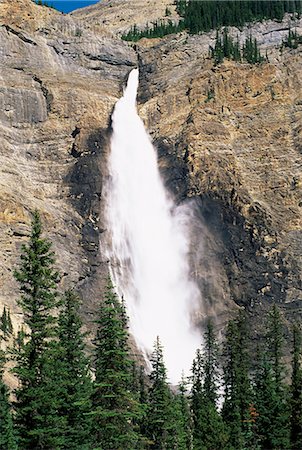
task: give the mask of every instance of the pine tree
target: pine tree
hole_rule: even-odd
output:
[[[150,380],[150,385],[148,399],[148,405],[146,421],[146,435],[153,444],[149,447],[155,450],[167,450],[174,447],[175,443],[175,437],[173,427],[172,396],[167,381],[167,375],[163,355],[163,349],[160,342],[159,337],[157,337],[151,357],[152,370],[149,376]]]
[[[14,350],[15,358],[15,365],[14,372],[18,379],[19,385],[15,391],[16,399],[15,407],[16,411],[16,423],[19,435],[20,447],[25,450],[34,449],[59,448],[62,441],[60,434],[60,421],[56,416],[60,400],[58,392],[58,382],[52,377],[54,362],[51,358],[51,350],[55,333],[56,319],[53,311],[59,305],[57,293],[58,274],[54,267],[54,254],[51,250],[51,243],[42,237],[42,228],[39,214],[36,210],[33,215],[31,234],[28,245],[23,245],[22,250],[20,267],[15,272],[15,277],[19,284],[21,293],[18,303],[24,313],[25,331],[19,337]]]
[[[193,438],[194,448],[213,450],[225,449],[227,434],[221,417],[217,410],[218,390],[219,369],[218,364],[218,345],[216,339],[212,322],[209,320],[206,330],[203,355],[199,349],[196,354],[196,358],[193,362],[192,375],[191,407],[193,416]]]
[[[191,450],[193,445],[192,436],[192,425],[190,409],[188,399],[187,386],[187,382],[183,375],[180,383],[178,387],[178,392],[174,399],[174,417],[176,436],[176,440],[177,446],[175,447],[179,450]]]
[[[91,419],[89,415],[91,408],[92,383],[89,372],[89,362],[84,352],[85,346],[84,339],[86,335],[81,332],[82,322],[79,316],[79,298],[74,292],[69,290],[64,294],[62,308],[60,312],[58,323],[58,333],[59,341],[56,349],[57,361],[57,373],[60,378],[61,400],[61,407],[58,413],[65,421],[64,436],[64,449],[83,450],[91,448],[89,443],[91,438]]]
[[[206,332],[205,333],[204,352],[202,360],[202,364],[204,376],[204,393],[205,399],[212,403],[215,407],[218,397],[218,391],[219,369],[219,364],[218,360],[219,356],[219,349],[218,345],[214,331],[214,327],[212,322],[210,319],[207,324]]]
[[[13,332],[13,328],[10,314],[10,310],[7,310],[5,306],[4,307],[3,312],[1,318],[1,330],[3,334],[4,339],[5,339]]]
[[[291,446],[292,450],[302,448],[302,376],[301,355],[302,351],[301,344],[302,344],[301,329],[296,323],[293,328],[293,340],[292,363],[292,373],[290,391],[290,414],[291,436]]]
[[[191,404],[193,427],[193,442],[195,447],[201,446],[203,442],[203,431],[201,425],[203,423],[203,419],[202,415],[204,403],[203,392],[203,384],[202,361],[202,356],[199,348],[196,353],[196,357],[193,361],[192,368],[192,379],[191,400]]]
[[[281,316],[280,311],[275,304],[269,314],[268,323],[268,330],[266,338],[266,346],[264,354],[260,358],[256,372],[255,381],[255,406],[258,414],[257,423],[257,432],[261,446],[268,450],[277,448],[286,449],[290,448],[289,437],[289,415],[286,398],[287,394],[283,380],[284,376],[284,364],[282,363],[283,349],[283,336]]]
[[[224,370],[224,380],[225,398],[222,411],[224,420],[229,429],[230,439],[230,444],[237,450],[244,448],[245,442],[245,436],[247,429],[247,421],[249,418],[249,409],[252,402],[252,394],[249,376],[250,367],[249,366],[248,341],[248,334],[245,315],[242,311],[235,320],[232,320],[228,323],[224,348],[225,363]]]
[[[141,439],[135,425],[138,421],[141,413],[139,405],[131,391],[131,361],[129,356],[128,335],[125,310],[114,291],[110,279],[107,284],[104,301],[100,304],[99,316],[97,321],[98,327],[95,343],[95,381],[94,385],[92,418],[95,436],[95,448],[118,450],[133,450]]]
[[[8,328],[8,322],[6,309],[5,305],[3,311],[1,318],[1,329],[3,333],[4,338],[5,337],[7,336]]]
[[[17,445],[15,431],[13,425],[10,403],[9,402],[9,394],[8,389],[3,380],[3,374],[4,370],[5,358],[4,352],[0,349],[0,450],[17,450]]]
[[[13,332],[13,328],[10,312],[9,308],[7,314],[7,330],[8,334],[12,334]]]

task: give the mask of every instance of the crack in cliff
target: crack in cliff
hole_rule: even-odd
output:
[[[21,40],[26,43],[36,46],[37,46],[37,43],[31,39],[27,37],[22,33],[20,31],[16,30],[8,25],[2,25],[8,32],[16,36]]]
[[[32,75],[33,80],[39,84],[43,95],[45,99],[46,103],[47,112],[49,113],[51,110],[52,103],[53,99],[53,96],[46,87],[43,83],[43,82],[38,76],[34,75]]]

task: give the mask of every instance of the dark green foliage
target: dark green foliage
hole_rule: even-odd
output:
[[[167,379],[166,370],[163,357],[163,350],[159,338],[157,338],[151,358],[152,370],[149,376],[150,380],[150,386],[148,396],[148,405],[146,421],[146,433],[147,437],[152,443],[150,448],[158,450],[166,450],[175,447],[175,423],[173,423],[173,408],[172,395],[167,383]]]
[[[255,64],[263,62],[265,58],[261,56],[261,55],[260,51],[258,47],[257,40],[252,38],[251,34],[246,40],[242,51],[243,55],[243,59],[245,59],[248,63],[253,64]]]
[[[178,392],[175,396],[174,401],[174,418],[176,426],[176,432],[177,450],[191,450],[193,445],[192,438],[192,424],[191,415],[188,398],[187,383],[183,376],[178,388]]]
[[[7,332],[8,334],[12,334],[13,332],[13,327],[11,319],[10,311],[8,308],[7,315]]]
[[[216,339],[212,322],[208,322],[205,337],[204,350],[203,355],[198,349],[192,368],[192,380],[191,405],[193,420],[193,448],[205,450],[224,450],[227,440],[227,433],[221,417],[217,410],[219,369],[218,362],[218,346]]]
[[[139,405],[131,391],[131,361],[129,356],[128,339],[128,333],[126,323],[126,316],[123,304],[121,304],[114,292],[112,284],[109,279],[107,286],[104,300],[100,306],[99,315],[97,322],[98,328],[95,343],[95,376],[92,417],[95,436],[95,448],[118,450],[133,450],[137,445],[140,439],[135,426],[139,419],[141,413]]]
[[[5,360],[4,352],[0,349],[0,450],[17,450],[17,446],[15,432],[11,413],[11,409],[9,401],[9,394],[7,386],[3,383],[3,371]]]
[[[3,381],[4,352],[0,351],[0,450],[128,450],[152,449],[157,450],[296,450],[302,448],[302,399],[301,334],[300,324],[293,327],[292,374],[291,387],[285,385],[285,367],[283,361],[283,327],[281,311],[274,305],[268,317],[265,347],[259,354],[252,372],[251,367],[250,342],[245,313],[241,312],[227,327],[222,358],[211,321],[207,324],[202,352],[198,350],[192,367],[191,392],[187,393],[187,382],[183,379],[175,394],[169,386],[162,348],[158,337],[151,358],[152,370],[148,377],[143,366],[137,367],[130,357],[128,342],[127,316],[124,303],[119,301],[109,279],[104,300],[100,307],[95,345],[95,380],[92,385],[89,372],[89,362],[85,354],[85,334],[81,331],[82,323],[79,317],[79,299],[72,291],[67,291],[60,301],[57,293],[58,275],[54,267],[54,257],[50,242],[43,238],[39,214],[34,212],[29,244],[22,247],[21,264],[15,274],[21,293],[18,303],[23,310],[25,326],[17,333],[13,353],[15,365],[13,370],[18,380],[18,386],[15,392],[15,411],[12,417],[8,390]],[[5,307],[1,317],[2,340],[13,331],[9,312]],[[217,409],[221,377],[219,360],[223,360],[224,403],[221,414]],[[224,53],[230,56],[233,50],[226,31],[224,36],[217,35]],[[251,371],[254,376],[252,386],[250,380]]]
[[[301,329],[299,325],[295,324],[293,328],[293,340],[292,363],[292,373],[290,391],[290,415],[291,437],[291,447],[293,450],[297,449],[302,448],[302,365],[301,367],[302,342]]]
[[[219,369],[219,349],[214,330],[213,324],[210,320],[207,324],[204,340],[204,351],[202,360],[203,376],[203,387],[204,395],[205,399],[211,403],[216,406],[218,395]]]
[[[61,424],[57,416],[57,412],[60,401],[57,381],[54,375],[54,362],[52,358],[53,339],[56,333],[56,319],[54,315],[54,310],[59,304],[57,293],[58,274],[54,267],[54,255],[51,249],[51,243],[42,237],[41,221],[37,210],[33,215],[31,235],[29,244],[22,247],[21,262],[19,270],[15,271],[15,277],[19,284],[21,293],[18,303],[23,312],[26,329],[17,339],[15,349],[15,365],[14,372],[20,383],[15,391],[16,399],[16,418],[21,448],[25,450],[37,448],[59,448],[63,440],[60,430]]]
[[[167,21],[159,20],[155,22],[150,26],[146,25],[148,26],[143,30],[138,30],[136,24],[131,28],[128,33],[122,35],[122,39],[127,41],[131,41],[135,42],[142,38],[154,38],[163,37],[166,35],[183,31],[184,27],[182,22],[176,25],[170,20]]]
[[[249,409],[252,403],[252,393],[249,375],[250,369],[250,361],[248,349],[248,334],[246,317],[244,312],[240,312],[237,318],[229,322],[227,327],[224,348],[225,365],[224,366],[224,383],[225,395],[222,413],[224,420],[228,427],[230,436],[229,445],[239,450],[244,448],[245,444],[245,437],[249,416]]]
[[[144,29],[145,30],[138,30],[135,24],[128,33],[122,35],[122,39],[135,42],[144,37],[149,38],[162,37],[169,34],[188,30],[189,33],[194,34],[205,32],[225,26],[235,26],[240,27],[249,22],[271,19],[282,20],[285,13],[295,13],[300,14],[302,11],[302,0],[277,0],[273,1],[261,0],[198,0],[176,0],[175,2],[177,11],[182,18],[177,25],[170,21],[159,20]],[[169,16],[170,9],[166,9],[165,15]],[[240,56],[236,53],[235,61]]]
[[[287,38],[283,42],[283,46],[286,47],[295,49],[298,48],[299,44],[302,44],[302,36],[298,35],[297,31],[292,31],[290,28],[289,31]]]
[[[302,13],[302,4],[301,0],[293,1],[286,1],[244,0],[223,1],[215,0],[202,0],[198,1],[190,0],[176,0],[177,9],[179,14],[183,17],[184,28],[193,34],[225,26],[233,26],[242,27],[246,22],[259,21],[266,19],[274,19],[281,20],[286,12],[293,13]]]
[[[84,352],[85,345],[84,340],[85,335],[81,332],[82,322],[79,316],[79,300],[76,294],[71,291],[67,291],[64,296],[63,303],[58,322],[58,335],[59,339],[57,353],[57,370],[60,382],[61,398],[61,407],[58,413],[65,421],[64,438],[64,449],[83,450],[91,448],[89,444],[91,436],[91,418],[89,414],[91,410],[91,404],[90,400],[92,388],[92,384],[89,372],[89,362]]]
[[[1,330],[3,334],[4,339],[5,339],[13,332],[13,328],[11,319],[10,315],[10,311],[6,309],[5,305],[3,311],[1,318]]]
[[[214,48],[210,48],[210,54],[214,61],[215,65],[219,64],[223,62],[224,58],[230,59],[238,62],[244,60],[251,64],[256,64],[264,62],[265,58],[262,56],[258,47],[257,40],[252,38],[252,36],[247,37],[243,46],[241,50],[240,46],[239,39],[235,41],[229,35],[226,27],[221,35],[217,30],[216,36],[216,40]]]
[[[223,62],[224,56],[223,46],[221,37],[217,29],[216,36],[216,40],[214,49],[210,49],[211,55],[214,60],[215,65],[217,65]]]
[[[283,350],[283,335],[281,315],[279,309],[274,305],[269,315],[268,326],[268,330],[266,340],[266,345],[264,355],[260,356],[257,370],[255,376],[255,406],[258,414],[256,431],[262,448],[268,449],[286,449],[290,448],[289,439],[289,415],[286,398],[287,396],[287,391],[283,381],[284,375],[284,366],[282,362]]]
[[[167,6],[165,10],[165,15],[166,17],[171,16],[171,11]]]

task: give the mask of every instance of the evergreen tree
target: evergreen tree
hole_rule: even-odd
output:
[[[100,304],[99,316],[97,321],[98,327],[95,345],[95,379],[93,397],[93,408],[92,417],[95,435],[95,448],[118,450],[132,450],[137,447],[140,437],[135,426],[141,414],[139,405],[131,391],[131,361],[129,356],[128,335],[124,306],[119,300],[114,292],[112,284],[109,279],[106,289],[104,301]]]
[[[7,316],[6,307],[4,306],[3,312],[1,318],[1,329],[3,333],[4,338],[5,337],[7,336],[8,328],[8,320]]]
[[[4,339],[5,339],[13,332],[13,328],[10,314],[10,310],[7,310],[5,306],[4,307],[3,312],[1,318],[1,330],[3,334]]]
[[[283,41],[283,46],[290,48],[296,49],[302,42],[302,36],[298,35],[297,30],[293,31],[290,29],[287,37],[285,41]]]
[[[148,394],[147,390],[146,381],[147,376],[145,372],[144,367],[140,364],[139,368],[133,360],[132,365],[132,372],[131,391],[134,399],[138,402],[140,410],[140,414],[134,422],[135,428],[139,429],[139,438],[136,449],[142,449],[149,448],[151,443],[146,436],[146,420],[148,405]]]
[[[15,364],[14,372],[18,379],[19,384],[15,391],[16,399],[15,407],[16,411],[16,423],[19,435],[20,447],[25,450],[30,449],[44,449],[59,448],[62,442],[60,434],[60,421],[57,416],[58,407],[60,402],[57,380],[52,377],[55,363],[51,358],[51,351],[55,334],[56,319],[53,311],[59,304],[57,294],[58,273],[54,268],[54,254],[51,250],[51,243],[42,237],[42,228],[39,214],[36,210],[33,215],[31,234],[28,245],[23,245],[19,270],[15,270],[15,278],[19,283],[21,294],[17,304],[22,308],[26,328],[17,341],[14,352],[15,356]]]
[[[64,437],[64,448],[72,450],[83,450],[92,448],[89,443],[91,438],[91,419],[89,415],[91,408],[90,396],[91,397],[92,384],[89,372],[89,362],[84,352],[85,345],[84,340],[85,334],[81,333],[82,322],[79,316],[79,297],[72,291],[67,291],[64,296],[63,303],[58,322],[58,334],[59,340],[57,350],[57,371],[60,378],[61,400],[61,406],[58,415],[64,418],[65,422]]]
[[[192,378],[191,406],[193,418],[193,438],[194,448],[209,450],[221,450],[225,448],[227,437],[226,431],[221,417],[217,410],[219,369],[218,364],[218,345],[216,339],[212,322],[208,321],[205,337],[204,350],[203,356],[198,349],[195,360],[193,361]]]
[[[166,450],[174,448],[175,444],[175,438],[172,420],[173,415],[172,406],[172,396],[167,381],[166,367],[165,366],[163,356],[163,350],[159,338],[157,337],[151,357],[152,370],[149,377],[150,379],[150,385],[148,399],[148,405],[146,421],[146,432],[147,436],[152,443],[150,447],[155,450]]]
[[[190,450],[193,448],[191,424],[191,416],[189,404],[188,399],[187,387],[187,383],[183,375],[181,382],[178,387],[178,392],[175,397],[173,402],[174,416],[176,436],[176,444],[175,448],[179,450]]]
[[[214,331],[214,327],[212,321],[208,320],[205,336],[204,349],[204,354],[202,359],[202,363],[204,376],[204,397],[215,406],[218,398],[218,391],[219,369],[219,364],[218,360],[219,356],[219,349],[218,345]]]
[[[13,330],[12,320],[11,319],[10,311],[8,308],[7,315],[7,330],[8,334],[12,334]]]
[[[280,310],[274,305],[269,315],[268,324],[268,330],[266,338],[266,344],[265,353],[260,358],[260,362],[256,371],[255,380],[255,404],[258,415],[257,422],[257,432],[261,446],[268,450],[277,448],[284,449],[290,448],[289,437],[289,417],[286,398],[287,392],[283,382],[284,372],[284,366],[282,362],[283,346],[283,336]]]
[[[249,418],[249,413],[252,402],[252,394],[249,376],[250,367],[249,366],[248,341],[248,333],[245,313],[241,312],[236,319],[232,320],[228,323],[224,348],[225,363],[224,368],[224,380],[225,398],[222,411],[223,417],[229,429],[229,433],[230,437],[229,444],[238,450],[243,449],[245,444],[245,435],[247,431],[247,425]]]
[[[212,57],[214,60],[214,64],[217,65],[223,62],[224,57],[223,46],[221,38],[219,33],[217,29],[216,36],[215,46],[214,49],[211,49],[211,53]]]
[[[301,13],[302,9],[302,4],[301,0],[288,1],[276,0],[278,1],[264,0],[228,0],[224,1],[216,0],[204,0],[200,1],[190,0],[176,0],[177,11],[183,19],[183,26],[191,33],[199,33],[203,31],[207,31],[224,26],[243,26],[246,22],[259,21],[265,19],[274,19],[281,20],[286,12],[293,13]]]
[[[9,401],[9,394],[8,389],[3,380],[3,375],[5,360],[4,352],[0,349],[0,450],[17,450],[17,444],[16,439],[11,412],[11,409]]]
[[[302,448],[302,378],[301,355],[302,350],[301,347],[302,340],[301,337],[301,329],[296,323],[293,328],[293,340],[292,363],[292,373],[290,391],[290,414],[291,436],[291,446],[292,450]]]

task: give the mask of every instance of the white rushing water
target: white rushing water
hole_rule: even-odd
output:
[[[170,381],[175,384],[180,381],[182,370],[188,375],[197,348],[201,344],[200,335],[191,325],[191,316],[196,308],[199,294],[196,286],[189,278],[187,223],[189,216],[186,212],[186,208],[176,207],[166,192],[159,173],[156,152],[136,110],[136,99],[138,84],[138,70],[134,69],[129,76],[127,87],[122,98],[116,104],[112,118],[113,135],[111,141],[111,153],[109,159],[109,180],[105,190],[108,228],[111,232],[111,246],[108,250],[113,280],[119,294],[124,296],[130,321],[130,331],[134,335],[137,345],[147,356],[152,350],[155,339],[159,336],[164,348],[164,355]]]

